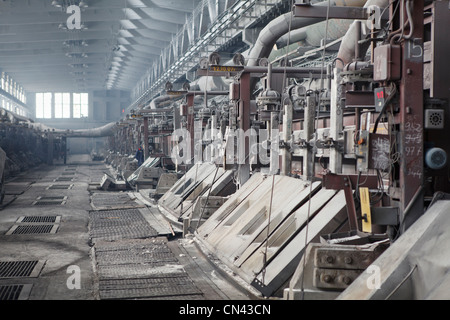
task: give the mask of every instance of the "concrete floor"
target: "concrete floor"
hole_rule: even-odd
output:
[[[0,212],[0,262],[27,261],[40,261],[42,268],[34,268],[38,274],[0,278],[0,288],[11,285],[25,284],[22,295],[16,299],[43,300],[91,300],[111,298],[121,299],[245,300],[254,298],[251,293],[241,289],[221,269],[217,269],[200,249],[193,238],[183,238],[164,231],[165,225],[163,217],[145,204],[132,198],[125,203],[111,203],[110,209],[118,209],[125,208],[138,211],[157,234],[146,238],[138,234],[135,240],[132,232],[123,239],[115,234],[114,240],[92,239],[91,219],[103,211],[93,211],[92,195],[100,192],[97,187],[105,172],[111,170],[102,162],[91,162],[87,156],[71,156],[65,165],[42,166],[23,174],[7,182],[6,189],[7,194]],[[61,220],[51,224],[57,227],[56,233],[34,234],[11,234],[12,227],[31,225],[20,220],[24,216],[60,216]],[[173,293],[170,286],[158,293],[152,289],[152,281],[173,281],[174,277],[184,280],[182,288]],[[65,203],[36,205],[35,201],[41,197],[65,197]],[[158,260],[158,255],[151,255],[161,239],[165,256],[171,259],[169,264]],[[49,189],[50,185],[71,185],[71,189],[63,190]],[[111,224],[120,218],[111,216],[101,220]],[[117,199],[124,197],[124,192],[107,192],[109,196],[117,195]],[[113,233],[117,231],[108,227],[100,230],[105,237],[109,229]],[[99,256],[100,250],[107,250],[115,245],[114,251],[104,251],[105,255]],[[171,267],[173,271],[164,271],[160,266]],[[149,261],[138,260],[146,253]],[[59,178],[67,178],[73,181],[54,181]],[[106,264],[102,264],[102,257],[106,257]],[[46,223],[34,223],[33,225],[41,226]],[[130,281],[135,278],[143,281]]]

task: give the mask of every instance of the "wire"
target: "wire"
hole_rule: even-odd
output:
[[[268,222],[266,239],[266,243],[265,250],[263,256],[262,282],[264,283],[266,267],[268,246],[270,231],[270,223],[272,207],[273,193],[275,177],[275,173],[272,173],[272,181],[271,194],[269,211],[268,218]],[[283,80],[282,87],[282,94],[285,90],[287,74],[287,60],[288,54],[286,54],[284,58],[285,63],[284,64]],[[291,13],[289,22],[288,33],[288,38],[287,40],[286,53],[290,45],[291,27],[292,25],[293,13]],[[291,7],[293,7],[296,1],[292,0],[291,3]]]
[[[386,108],[390,103],[396,94],[397,92],[397,88],[395,84],[395,83],[392,82],[391,85],[391,91],[388,97],[385,101],[383,106],[374,124],[373,134],[377,132],[378,125],[382,117],[386,110]]]
[[[267,231],[265,249],[263,256],[263,267],[264,265],[262,272],[262,281],[264,284],[265,278],[265,274],[267,261],[268,243],[269,243],[271,215],[272,210],[273,196],[274,185],[275,177],[275,173],[274,175],[273,173],[272,178],[271,195],[270,200],[268,216],[268,220]]]
[[[212,182],[210,188],[209,188],[207,197],[204,205],[202,209],[201,216],[200,214],[199,219],[196,226],[196,232],[198,228],[204,213],[206,206],[208,203],[211,191],[215,182],[216,182],[216,178],[219,168],[217,165],[216,170],[216,171]]]
[[[320,100],[321,96],[320,93],[322,92],[324,83],[323,78],[323,71],[325,63],[325,56],[328,33],[329,19],[330,4],[331,0],[328,0],[326,15],[326,21],[324,42],[323,47],[322,60],[322,64],[320,80],[319,101],[318,106],[316,112],[316,117],[314,127],[314,141],[317,142],[317,132],[318,124],[320,113]],[[304,291],[304,276],[306,265],[306,258],[305,256],[306,252],[306,248],[308,244],[308,239],[309,225],[311,213],[311,204],[313,188],[313,175],[312,173],[310,187],[308,198],[308,210],[305,229],[305,241],[303,251],[303,269],[301,281],[301,287],[302,299],[304,299],[305,292]],[[316,152],[317,147],[317,143],[314,143],[312,159],[312,167],[314,171],[314,156]]]
[[[288,30],[288,37],[287,41],[286,52],[287,52],[284,58],[285,63],[284,64],[283,80],[282,87],[282,92],[284,92],[285,88],[287,75],[288,55],[288,50],[290,45],[291,35],[291,31],[293,16],[294,16],[293,13],[291,13],[289,21]],[[294,7],[295,3],[295,1],[293,0],[291,2],[291,7]]]

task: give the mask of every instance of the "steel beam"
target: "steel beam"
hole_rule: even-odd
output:
[[[330,19],[342,19],[361,20],[369,18],[366,8],[360,7],[345,7],[329,6],[331,7],[313,5],[302,3],[296,3],[294,7],[294,17],[317,18],[324,18],[328,17]]]
[[[414,27],[411,37],[402,42],[403,61],[402,72],[402,76],[400,84],[400,112],[396,120],[400,127],[401,150],[399,187],[401,196],[400,201],[402,205],[401,222],[402,232],[406,230],[423,212],[423,194],[416,196],[417,192],[424,183],[424,141],[423,126],[424,122],[423,87],[423,40],[424,32],[423,27],[424,16],[423,12],[424,4],[423,0],[413,1],[414,7],[411,11]],[[416,205],[410,206],[411,200],[415,200]],[[405,212],[406,208],[411,208],[409,212]]]

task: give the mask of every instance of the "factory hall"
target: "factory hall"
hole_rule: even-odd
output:
[[[160,310],[170,317],[227,318],[238,316],[277,317],[284,311],[292,315],[312,301],[361,300],[450,300],[450,81],[449,0],[4,0],[0,2],[0,301],[93,301],[141,301],[145,309]]]

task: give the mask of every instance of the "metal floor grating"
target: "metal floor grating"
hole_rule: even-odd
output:
[[[37,206],[44,206],[61,205],[65,205],[67,200],[67,196],[39,196],[41,197],[37,197],[36,201],[33,202],[32,205]]]
[[[99,265],[106,265],[129,264],[135,263],[146,264],[154,264],[163,265],[167,263],[175,263],[178,261],[171,252],[153,252],[149,250],[144,249],[140,251],[130,252],[126,251],[106,252],[97,252],[97,261]]]
[[[137,209],[125,209],[123,210],[90,211],[89,216],[90,220],[89,225],[89,232],[91,239],[113,240],[122,239],[145,238],[153,237],[158,235],[158,232],[153,228],[150,225],[147,221]]]
[[[62,216],[22,216],[15,222],[18,223],[60,223],[61,217]]]
[[[140,279],[123,279],[105,280],[99,282],[99,293],[101,299],[122,299],[145,298],[169,298],[178,297],[181,299],[185,299],[189,296],[197,296],[198,298],[202,296],[202,292],[198,289],[189,277],[185,274],[181,274],[174,276],[163,276]]]
[[[46,261],[40,261],[36,260],[34,261],[0,261],[0,278],[17,278],[28,277],[32,278],[37,277],[40,273]]]
[[[57,223],[56,225],[50,224],[51,225],[45,224],[41,224],[43,225],[15,225],[5,234],[8,235],[15,235],[36,234],[55,234],[60,226]]]
[[[95,247],[94,253],[99,283],[99,291],[100,299],[169,299],[174,300],[179,299],[200,300],[204,299],[203,293],[195,284],[189,276],[169,246],[166,238],[155,238],[153,239],[127,239],[115,242],[100,241]]]
[[[23,300],[27,300],[30,294],[32,286],[31,284],[16,284],[18,285],[12,284],[14,285],[0,285],[0,301],[8,301]]]
[[[94,193],[92,196],[92,203],[95,207],[99,207],[115,205],[120,205],[125,204],[130,205],[136,203],[130,197],[127,193],[114,193],[110,194],[110,193],[106,194],[100,193]]]
[[[51,190],[67,190],[72,189],[74,185],[72,184],[67,184],[69,185],[63,184],[59,185],[51,185],[46,189]]]
[[[67,196],[41,196],[36,199],[38,200],[42,200],[46,201],[44,200],[55,201],[60,201],[67,200]]]
[[[69,177],[61,177],[57,178],[53,181],[58,182],[64,182],[64,181],[66,182],[73,181],[73,178]]]
[[[66,202],[64,201],[51,201],[40,200],[33,202],[33,204],[31,205],[38,206],[60,206],[65,205]]]

